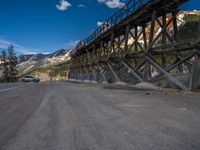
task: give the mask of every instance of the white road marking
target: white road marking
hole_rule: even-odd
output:
[[[31,84],[26,84],[26,85],[22,85],[8,88],[4,89],[2,89],[1,88],[0,93],[13,90],[16,89],[26,87],[28,85],[29,85]]]

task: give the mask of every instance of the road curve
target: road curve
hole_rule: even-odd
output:
[[[46,83],[40,83],[6,92],[0,94],[0,149],[3,150],[152,150],[200,150],[200,105],[199,94],[178,92],[169,93],[169,92],[148,91],[118,90],[105,89],[100,86],[83,84],[78,84],[66,82],[50,82]]]

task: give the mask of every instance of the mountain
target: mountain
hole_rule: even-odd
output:
[[[40,53],[36,54],[32,54],[20,55],[18,58],[18,63],[22,63],[28,61],[40,61],[46,58],[52,58],[65,56],[69,51],[69,50],[68,50],[63,49],[59,50],[50,54],[44,54]]]
[[[18,58],[18,62],[20,63],[28,61],[39,61],[49,56],[41,53],[37,53],[39,54],[32,54],[24,55],[20,55]]]
[[[35,55],[33,54],[28,54],[26,55],[20,55],[18,58],[18,63],[21,63],[27,61],[33,56]]]
[[[68,50],[62,49],[60,50],[59,50],[49,55],[49,59],[50,58],[61,56],[62,58],[62,56],[67,54],[68,52]]]
[[[70,55],[69,55],[71,50],[68,50],[62,49],[50,54],[44,54],[40,53],[38,54],[20,55],[18,58],[18,63],[19,63],[17,67],[18,67],[19,73],[21,75],[25,74],[33,70],[34,70],[47,67],[49,66],[58,64],[62,62],[68,61],[70,59]]]

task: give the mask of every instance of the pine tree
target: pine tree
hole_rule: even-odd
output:
[[[16,69],[17,62],[17,58],[15,52],[14,54],[14,49],[13,45],[11,45],[8,47],[8,51],[9,65],[9,82],[15,82],[17,79],[17,67]]]
[[[10,45],[7,50],[7,53],[5,49],[2,53],[3,61],[4,73],[3,71],[4,77],[4,81],[7,82],[13,82],[17,81],[17,67],[16,69],[17,61],[17,57],[15,53],[14,54],[14,49],[13,45]]]
[[[2,53],[3,63],[3,67],[4,69],[3,74],[3,78],[5,82],[8,82],[9,80],[9,75],[8,64],[7,53],[5,49]]]

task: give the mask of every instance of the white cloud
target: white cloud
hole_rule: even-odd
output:
[[[82,4],[79,4],[78,7],[81,8],[85,8],[86,6]]]
[[[56,6],[57,9],[61,11],[64,11],[68,9],[68,7],[72,6],[71,5],[68,1],[64,0],[60,0],[60,3],[57,5]]]
[[[106,22],[102,22],[100,21],[98,22],[97,23],[98,28],[99,27]]]
[[[0,49],[7,49],[10,44],[12,44],[14,47],[14,51],[19,54],[31,54],[42,53],[40,50],[36,49],[30,49],[15,43],[4,39],[0,39]]]
[[[122,8],[125,4],[126,3],[119,1],[121,0],[97,0],[99,3],[103,3],[110,8]]]

